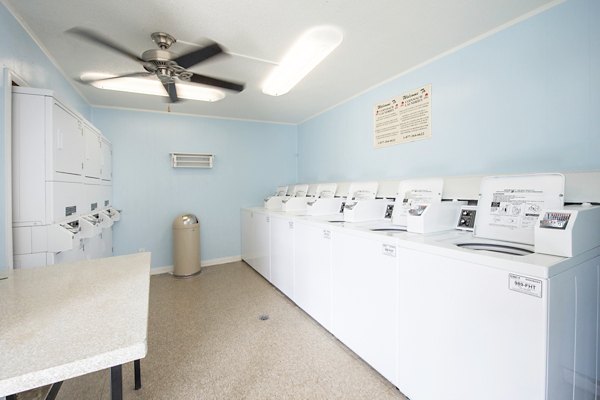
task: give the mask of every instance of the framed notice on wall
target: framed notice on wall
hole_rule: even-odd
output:
[[[380,148],[431,137],[431,83],[424,86],[403,94],[385,102],[375,105],[374,110],[374,148]]]

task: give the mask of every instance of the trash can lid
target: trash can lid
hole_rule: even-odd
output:
[[[191,214],[183,214],[176,217],[173,223],[173,227],[181,227],[198,224],[198,219],[195,215]]]

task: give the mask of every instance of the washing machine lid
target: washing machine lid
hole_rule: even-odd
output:
[[[308,192],[309,186],[308,184],[298,184],[293,186],[291,196],[294,197],[306,197]]]
[[[404,180],[399,183],[396,198],[401,202],[410,206],[414,203],[423,204],[428,204],[441,201],[443,189],[443,178],[428,178],[426,179],[418,179]]]
[[[335,195],[337,187],[337,183],[321,183],[323,184],[318,184],[316,188],[315,197],[320,198],[333,198]]]
[[[288,186],[280,186],[278,187],[277,187],[275,196],[282,197],[286,196],[288,191]]]
[[[513,242],[534,245],[534,228],[540,214],[545,209],[558,209],[563,208],[565,179],[561,173],[508,176],[495,176],[482,178],[474,230],[475,237]]]
[[[441,202],[443,190],[443,178],[428,178],[426,179],[418,179],[404,180],[399,183],[394,208],[394,214],[396,222],[401,225],[406,225],[406,219],[410,209],[416,205],[422,205],[431,204],[437,202]]]
[[[378,186],[378,182],[353,182],[350,186],[348,192],[348,199],[359,200],[364,200],[375,199],[377,194]]]

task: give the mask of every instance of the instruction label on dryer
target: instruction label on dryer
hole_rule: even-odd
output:
[[[509,289],[515,291],[537,297],[542,298],[542,292],[543,284],[542,280],[527,277],[514,274],[509,274]]]

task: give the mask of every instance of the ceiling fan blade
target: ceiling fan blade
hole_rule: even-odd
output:
[[[97,82],[115,79],[121,78],[132,77],[145,77],[149,76],[154,75],[154,73],[148,72],[134,72],[136,73],[132,73],[115,76],[111,77],[96,79],[88,79],[90,80],[83,79],[79,79],[79,82],[84,83]]]
[[[218,79],[202,75],[197,74],[193,74],[190,79],[191,82],[227,89],[235,91],[240,92],[244,90],[244,84],[237,83]]]
[[[174,82],[170,81],[172,82],[163,82],[163,85],[166,91],[167,92],[172,103],[175,103],[179,101],[177,94],[176,86]]]
[[[113,41],[98,33],[91,30],[79,27],[75,27],[66,31],[66,33],[72,34],[77,36],[81,38],[103,46],[114,51],[119,53],[135,61],[143,63],[145,61],[137,55]]]
[[[204,47],[190,52],[185,54],[181,55],[173,60],[180,66],[186,69],[201,62],[206,60],[219,54],[223,53],[223,50],[219,44],[215,43]]]

